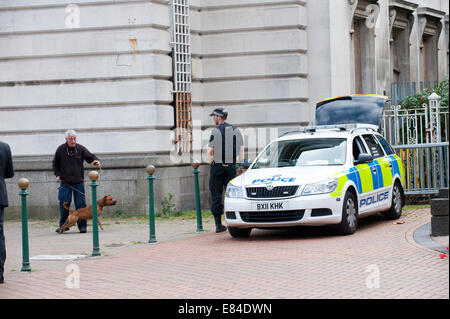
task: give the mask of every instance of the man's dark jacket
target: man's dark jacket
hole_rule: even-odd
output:
[[[84,182],[84,168],[83,164],[85,159],[88,163],[92,163],[94,160],[98,160],[98,158],[90,152],[87,148],[80,144],[76,144],[75,147],[69,147],[66,142],[58,147],[55,153],[53,161],[53,169],[55,176],[59,176],[62,182],[68,184],[78,184]]]
[[[6,188],[5,178],[10,178],[14,176],[14,172],[12,159],[11,152],[9,145],[5,143],[0,141],[0,206],[4,207],[8,207],[8,200]]]

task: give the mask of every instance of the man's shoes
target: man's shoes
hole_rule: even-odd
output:
[[[226,226],[222,225],[221,220],[221,215],[217,216],[214,216],[216,227],[216,233],[219,233],[224,231],[228,228]]]
[[[3,284],[4,283],[4,279],[3,276],[0,276],[0,284]]]
[[[86,233],[87,231],[87,229],[85,228],[81,228],[80,231],[80,233]]]
[[[60,228],[57,228],[55,231],[55,232],[60,233]],[[70,229],[68,228],[64,231],[68,231]]]
[[[220,226],[216,226],[216,233],[219,233],[224,231],[227,230],[227,227],[223,225],[218,225]]]

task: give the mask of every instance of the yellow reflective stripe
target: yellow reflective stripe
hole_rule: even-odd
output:
[[[337,197],[342,195],[342,191],[346,182],[348,181],[348,179],[347,175],[341,172],[333,176],[334,177],[338,178],[338,184],[335,191],[330,194],[331,197]]]
[[[406,181],[405,179],[404,168],[403,163],[400,157],[396,155],[394,155],[394,157],[397,161],[399,169],[400,179],[401,179],[401,183],[404,187]]]
[[[361,164],[356,166],[359,172],[361,182],[362,192],[363,193],[369,192],[373,190],[373,182],[371,170],[368,164]]]
[[[342,192],[338,192],[334,191],[336,192],[330,193],[330,196],[334,198],[334,197],[338,197],[342,195]]]
[[[375,94],[352,94],[348,95],[345,95],[330,97],[322,99],[317,102],[318,103],[329,100],[339,98],[350,96],[366,96],[379,97],[388,98],[387,96]]]
[[[382,187],[384,187],[392,185],[393,178],[392,176],[392,172],[389,166],[389,160],[385,158],[381,158],[376,160],[379,165],[380,163],[380,166],[383,178],[383,183]]]
[[[403,163],[400,157],[396,155],[394,155],[394,157],[397,161],[399,169],[399,172],[402,178],[404,177],[404,170]]]

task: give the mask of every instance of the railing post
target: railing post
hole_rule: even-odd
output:
[[[394,126],[394,144],[400,144],[402,143],[398,140],[400,139],[399,134],[400,131],[399,116],[400,105],[392,105],[391,108],[393,110],[394,116]]]
[[[30,263],[29,258],[29,243],[28,238],[27,207],[26,196],[30,193],[28,193],[27,189],[29,185],[29,181],[25,178],[22,178],[18,180],[18,185],[21,190],[18,194],[21,196],[22,212],[22,251],[23,259],[21,271],[31,271]]]
[[[157,242],[155,234],[155,222],[154,201],[154,196],[153,183],[154,177],[153,175],[155,171],[155,166],[149,164],[146,168],[147,174],[148,172],[148,176],[147,178],[149,182],[149,234],[150,232],[149,239],[149,243],[153,243]]]
[[[98,185],[97,181],[99,177],[99,173],[95,171],[91,171],[88,175],[91,180],[91,181],[90,185],[92,189],[92,198],[93,220],[93,249],[92,256],[99,256],[101,255],[99,247],[98,228],[98,221],[97,200],[96,188]]]
[[[194,177],[195,183],[195,190],[196,204],[197,224],[197,232],[201,232],[203,231],[202,220],[201,203],[200,198],[199,181],[198,176],[199,172],[198,168],[200,164],[199,162],[195,162],[193,163],[192,164]]]
[[[429,99],[430,117],[431,140],[432,143],[437,143],[441,142],[440,116],[439,110],[440,108],[440,101],[441,97],[434,92],[427,98]]]

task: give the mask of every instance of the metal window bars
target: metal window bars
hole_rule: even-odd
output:
[[[178,151],[178,155],[187,152],[192,152],[192,97],[191,85],[192,81],[191,66],[190,39],[190,27],[189,4],[189,0],[171,0],[172,20],[172,34],[173,56],[173,72],[175,109],[176,116],[175,120],[176,132],[174,143],[177,143]]]

